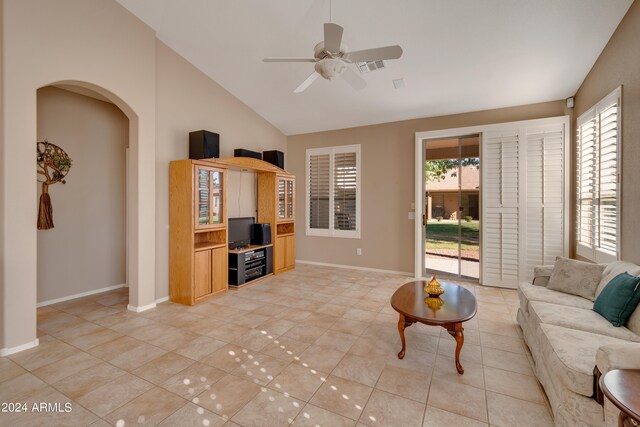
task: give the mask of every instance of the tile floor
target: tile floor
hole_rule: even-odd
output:
[[[466,285],[478,297],[478,316],[465,324],[465,343],[461,355],[466,374],[459,376],[454,368],[454,340],[440,328],[414,324],[406,330],[408,351],[403,361],[396,356],[400,346],[396,325],[398,317],[389,304],[390,295],[408,279],[403,276],[303,265],[297,269],[192,307],[163,303],[154,310],[138,314],[126,311],[127,293],[124,289],[38,309],[39,347],[0,359],[0,402],[26,402],[31,411],[33,403],[70,404],[71,412],[0,413],[0,425],[130,426],[135,425],[187,426],[380,426],[542,426],[553,425],[543,392],[535,379],[514,319],[518,304],[515,291]]]

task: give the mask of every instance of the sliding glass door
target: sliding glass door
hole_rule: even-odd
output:
[[[425,257],[425,274],[438,273],[451,276],[478,279],[480,271],[480,208],[479,204],[480,180],[479,135],[435,140],[424,141],[425,159],[425,200],[423,221]]]

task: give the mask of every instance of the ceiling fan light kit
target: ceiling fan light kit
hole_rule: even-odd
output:
[[[332,58],[325,58],[315,64],[315,71],[319,74],[325,79],[330,80],[344,72],[347,66],[344,61],[340,59]]]
[[[348,65],[354,63],[371,62],[395,59],[401,58],[402,48],[397,45],[349,52],[346,46],[342,43],[343,27],[333,23],[324,23],[324,41],[318,43],[314,48],[314,58],[264,58],[263,62],[313,62],[315,71],[295,89],[293,93],[300,93],[306,90],[320,75],[325,79],[330,80],[337,76],[342,76],[345,81],[356,90],[360,90],[366,87],[366,81],[358,75]]]

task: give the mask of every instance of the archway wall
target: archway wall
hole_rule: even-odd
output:
[[[37,232],[37,280],[38,284],[37,297],[38,305],[75,295],[103,290],[126,284],[126,156],[128,143],[129,121],[122,111],[112,103],[97,99],[90,93],[73,93],[79,89],[68,86],[60,87],[47,86],[37,91],[37,141],[46,140],[63,148],[74,162],[64,185],[54,185],[48,189],[52,199],[55,228]],[[40,196],[42,186],[38,184],[36,202]]]
[[[130,303],[134,308],[152,305],[155,300],[154,273],[155,249],[155,45],[156,41],[154,32],[115,2],[96,0],[57,0],[53,3],[34,0],[3,0],[2,7],[2,127],[2,146],[0,160],[0,212],[2,247],[0,272],[2,281],[1,316],[2,341],[0,348],[8,349],[36,344],[37,232],[35,225],[37,216],[35,147],[36,135],[36,94],[38,88],[56,83],[79,84],[101,93],[123,110],[130,122],[130,173],[129,252]]]

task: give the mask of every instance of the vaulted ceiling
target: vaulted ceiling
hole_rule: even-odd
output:
[[[263,63],[262,58],[270,56],[313,57],[313,46],[323,38],[323,23],[330,20],[330,0],[116,0],[155,30],[160,39],[287,135],[423,117],[435,116],[563,99],[575,93],[631,4],[632,0],[349,0],[333,0],[332,20],[344,27],[343,42],[351,51],[399,43],[405,52],[400,59],[386,62],[386,68],[361,75],[368,83],[365,89],[356,92],[342,79],[327,80],[319,79],[302,94],[292,92],[313,70],[312,63]],[[391,80],[404,78],[405,88],[395,90]]]

